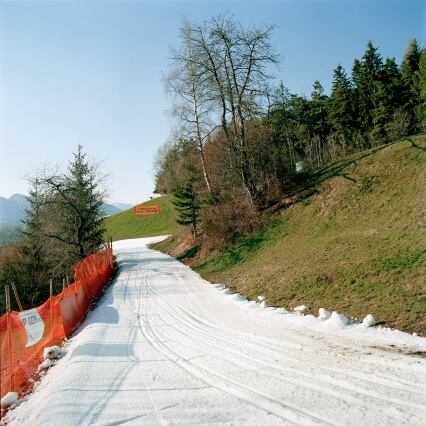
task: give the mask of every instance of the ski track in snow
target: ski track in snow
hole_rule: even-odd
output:
[[[146,244],[156,239],[139,239],[113,243],[119,266],[119,274],[98,305],[65,346],[66,355],[54,365],[37,385],[27,401],[8,413],[6,420],[9,425],[96,425],[100,426],[230,424],[275,425],[289,424],[302,425],[421,425],[426,418],[426,359],[407,355],[401,352],[426,351],[426,339],[387,329],[366,328],[359,324],[337,328],[317,318],[266,307],[231,294],[221,286],[208,283],[187,267],[169,256],[147,249]]]

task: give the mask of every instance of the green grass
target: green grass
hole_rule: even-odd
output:
[[[106,237],[111,237],[113,241],[125,239],[164,235],[171,235],[177,231],[176,214],[169,196],[162,196],[141,204],[142,205],[151,205],[155,204],[160,206],[160,214],[156,215],[140,216],[135,215],[133,209],[127,210],[114,215],[109,216],[105,219],[106,233]]]
[[[114,240],[168,234],[173,236],[155,246],[160,250],[170,253],[190,266],[206,279],[214,283],[220,283],[254,301],[261,294],[270,306],[283,307],[290,310],[302,303],[311,307],[310,313],[317,315],[319,307],[337,311],[351,318],[361,319],[371,313],[381,325],[426,336],[426,135],[418,135],[395,143],[359,153],[325,166],[306,176],[304,190],[297,195],[299,201],[268,216],[267,222],[261,231],[245,238],[224,252],[210,252],[206,256],[200,248],[178,234],[174,211],[169,198],[163,197],[153,200],[152,204],[161,204],[160,216],[135,217],[132,210],[106,218],[108,233]]]
[[[246,238],[228,250],[212,258],[187,262],[208,281],[222,283],[250,299],[256,300],[259,295],[265,296],[268,304],[292,309],[303,303],[311,307],[311,313],[316,315],[320,307],[338,311],[350,317],[361,319],[371,312],[382,325],[426,336],[426,136],[418,136],[352,156],[321,168],[311,175],[307,183],[310,195],[275,215],[260,233]]]

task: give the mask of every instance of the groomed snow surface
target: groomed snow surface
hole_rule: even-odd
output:
[[[426,352],[426,339],[398,331],[372,326],[374,320],[369,317],[362,323],[347,322],[343,314],[323,310],[320,315],[308,315],[267,307],[267,300],[260,294],[259,302],[250,302],[218,285],[212,285],[175,259],[147,248],[154,239],[139,239],[114,242],[114,250],[120,267],[119,274],[85,322],[63,347],[63,357],[53,363],[28,399],[9,412],[4,420],[10,425],[182,425],[218,424],[225,425],[318,425],[424,425],[426,418],[426,358],[414,355]]]

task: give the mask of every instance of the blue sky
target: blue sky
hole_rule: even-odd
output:
[[[276,24],[271,40],[284,59],[276,75],[292,93],[310,95],[314,81],[319,80],[328,95],[334,69],[340,62],[350,76],[354,59],[363,57],[369,39],[384,58],[393,56],[400,63],[410,38],[416,38],[424,47],[426,32],[426,0],[138,0],[12,1],[0,0],[0,196],[9,197],[15,193],[27,194],[26,173],[45,163],[69,162],[80,143],[90,159],[103,162],[104,172],[112,172],[110,200],[136,204],[148,200],[154,188],[153,161],[158,148],[169,138],[171,124],[167,114],[170,104],[162,86],[162,73],[167,73],[169,46],[179,46],[179,29],[185,16],[195,23],[200,23],[227,11],[244,26]]]

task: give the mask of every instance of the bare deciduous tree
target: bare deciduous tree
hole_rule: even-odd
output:
[[[206,166],[206,161],[204,153],[204,143],[216,128],[212,116],[214,105],[209,88],[208,75],[201,62],[202,58],[198,50],[199,46],[195,37],[189,21],[185,20],[184,24],[180,31],[182,42],[180,50],[172,49],[172,62],[170,70],[164,81],[166,90],[173,98],[172,116],[178,121],[178,128],[176,139],[194,140],[197,144],[204,179],[207,189],[211,192],[211,185]]]
[[[181,50],[173,50],[172,70],[165,80],[167,89],[174,94],[174,116],[179,119],[180,127],[187,135],[192,133],[197,141],[207,186],[210,186],[204,154],[204,142],[220,126],[226,138],[230,161],[229,165],[239,171],[240,182],[252,202],[256,204],[258,185],[250,167],[257,154],[251,150],[247,135],[247,125],[251,120],[258,119],[263,113],[270,94],[269,83],[273,77],[269,72],[271,65],[278,66],[279,56],[275,54],[269,40],[274,26],[246,29],[224,14],[220,16],[198,26],[185,21],[180,33],[183,41]]]

